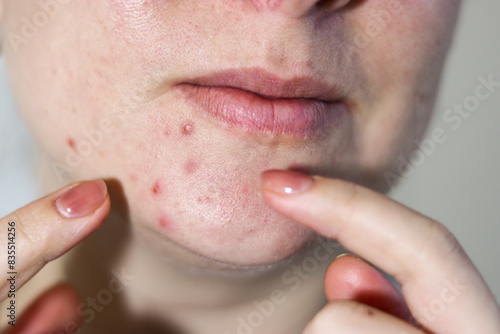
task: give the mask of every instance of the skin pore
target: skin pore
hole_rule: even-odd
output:
[[[126,290],[89,325],[94,327],[121,326],[109,319],[130,314],[158,319],[191,333],[224,333],[236,328],[238,315],[250,313],[255,307],[252,301],[267,298],[275,287],[283,286],[282,274],[314,252],[319,236],[271,209],[261,197],[259,175],[266,169],[291,169],[352,181],[383,192],[389,189],[385,172],[399,173],[401,157],[407,158],[425,129],[435,98],[442,66],[450,41],[459,4],[456,0],[428,1],[268,1],[108,0],[90,3],[71,0],[57,5],[49,21],[27,38],[25,25],[46,9],[32,0],[1,0],[3,51],[18,108],[44,152],[43,167],[47,189],[55,189],[70,181],[105,178],[114,202],[107,224],[76,251],[66,271],[86,296],[92,296],[109,281],[111,269],[122,268],[135,277]],[[260,131],[253,132],[219,122],[191,104],[180,86],[216,72],[251,71],[254,80],[312,78],[336,91],[337,99],[348,108],[318,133],[306,136]],[[286,292],[288,301],[258,330],[264,333],[297,333],[323,304],[322,275],[329,261],[324,261],[317,270],[301,280],[300,290]],[[122,327],[133,326],[124,320]]]

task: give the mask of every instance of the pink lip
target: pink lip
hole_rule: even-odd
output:
[[[220,122],[228,126],[239,127],[249,132],[264,132],[276,135],[280,134],[301,137],[308,137],[325,131],[336,120],[347,111],[346,105],[339,100],[340,96],[337,90],[323,83],[307,77],[302,77],[289,80],[284,80],[258,69],[251,69],[242,71],[228,71],[189,80],[176,86],[188,101]]]

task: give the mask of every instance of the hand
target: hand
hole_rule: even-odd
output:
[[[6,306],[14,305],[17,309],[15,298],[21,286],[34,276],[45,264],[61,256],[80,242],[101,225],[109,213],[110,203],[105,182],[98,180],[68,186],[29,204],[0,220],[0,248],[3,255],[0,261],[5,261],[0,272],[0,302],[7,298],[11,301]],[[80,302],[77,292],[71,286],[60,284],[46,292],[30,306],[24,315],[15,321],[16,327],[10,326],[6,333],[10,334],[19,333],[66,332],[68,326],[76,329],[78,318],[76,311],[77,307]],[[13,318],[6,317],[3,321],[9,321]],[[14,313],[7,309],[8,315]]]
[[[457,241],[443,225],[408,208],[378,193],[348,182],[320,177],[309,177],[295,172],[269,171],[262,174],[263,194],[268,203],[279,212],[329,238],[337,239],[342,245],[391,275],[401,284],[401,293],[384,277],[362,259],[351,256],[340,257],[330,265],[325,276],[325,290],[329,302],[306,327],[304,334],[349,333],[420,334],[424,333],[445,334],[500,334],[500,308],[480,274]]]

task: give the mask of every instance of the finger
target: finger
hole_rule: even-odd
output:
[[[388,314],[370,306],[353,301],[347,300],[339,300],[331,302],[320,311],[311,321],[306,327],[302,334],[321,334],[338,333],[361,334],[425,334],[421,330],[398,318]]]
[[[391,275],[402,284],[402,292],[413,315],[420,323],[438,333],[500,333],[499,307],[486,284],[457,241],[444,226],[378,193],[347,182],[319,177],[310,177],[294,172],[270,171],[263,174],[263,196],[273,208],[298,222],[308,226],[324,236],[337,239],[343,246],[364,258]]]
[[[100,226],[109,212],[110,204],[105,183],[100,180],[71,185],[33,202],[0,220],[0,252],[5,255],[0,258],[3,263],[0,267],[0,300],[5,299],[8,293],[11,295],[44,266],[48,262],[64,254]]]
[[[73,333],[77,330],[79,323],[79,317],[77,313],[77,308],[81,301],[81,299],[75,288],[68,284],[60,284],[48,290],[31,305],[27,309],[16,323],[16,327],[12,327],[4,334],[39,333]]]
[[[411,314],[399,290],[383,275],[377,270],[363,260],[356,256],[350,255],[345,255],[337,258],[333,261],[327,269],[325,276],[325,292],[328,300],[331,301],[342,299],[356,301],[373,307],[407,321],[411,321]]]

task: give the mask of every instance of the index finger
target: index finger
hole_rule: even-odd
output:
[[[500,333],[499,312],[498,305],[481,276],[452,234],[441,224],[410,209],[376,192],[348,182],[320,177],[310,177],[293,172],[269,171],[263,174],[263,195],[272,207],[294,220],[307,226],[325,236],[336,239],[345,247],[371,262],[394,277],[402,286],[402,292],[416,320],[436,333]]]
[[[0,301],[5,299],[8,293],[12,294],[34,275],[48,262],[64,254],[96,229],[105,219],[109,211],[110,203],[106,185],[102,180],[97,180],[70,185],[31,203],[0,220],[0,254],[4,254],[0,259],[4,263],[0,264]]]

